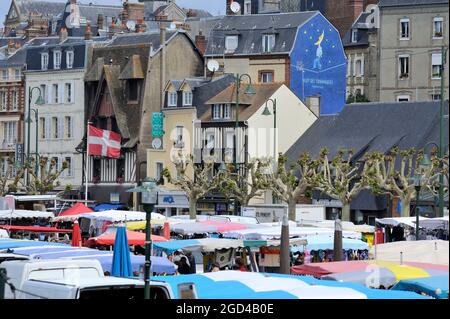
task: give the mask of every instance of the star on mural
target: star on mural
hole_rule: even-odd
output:
[[[305,29],[304,34],[307,34],[307,31]]]
[[[309,39],[312,40],[312,36],[310,36]]]

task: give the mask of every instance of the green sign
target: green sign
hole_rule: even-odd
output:
[[[161,112],[153,112],[152,115],[152,137],[161,137],[164,135],[163,124],[163,113]]]

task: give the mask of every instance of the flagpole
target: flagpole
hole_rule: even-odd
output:
[[[88,206],[88,186],[89,168],[89,142],[88,144],[89,136],[89,125],[92,123],[88,121],[87,124],[86,144],[86,163],[85,182],[85,205]]]

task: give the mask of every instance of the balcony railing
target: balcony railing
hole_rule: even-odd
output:
[[[9,140],[3,140],[0,148],[3,150],[14,150],[17,143],[17,141],[15,138],[13,141]]]

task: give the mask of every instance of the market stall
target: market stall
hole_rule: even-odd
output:
[[[440,229],[444,230],[449,231],[449,215],[444,217],[430,218],[426,220],[420,221],[419,222],[419,226],[428,229],[435,230]]]
[[[0,210],[0,220],[5,220],[30,219],[34,219],[32,218],[41,219],[49,219],[54,217],[54,214],[51,212],[40,211],[28,210]]]
[[[68,221],[72,221],[78,218],[80,214],[95,212],[92,209],[86,206],[82,203],[76,203],[75,205],[67,209],[62,212],[57,216],[53,218],[54,223],[55,222]]]
[[[102,234],[96,237],[89,238],[85,243],[85,247],[108,246],[113,246],[116,237],[117,227],[113,226],[109,226],[106,231]],[[146,234],[145,233],[132,231],[127,230],[126,232],[128,240],[129,245],[137,245],[144,246]],[[151,235],[152,242],[164,242],[168,240],[163,237],[155,235]]]
[[[410,291],[422,294],[422,293],[437,299],[449,299],[449,275],[427,277],[423,278],[407,279],[399,281],[391,290],[406,291]]]

